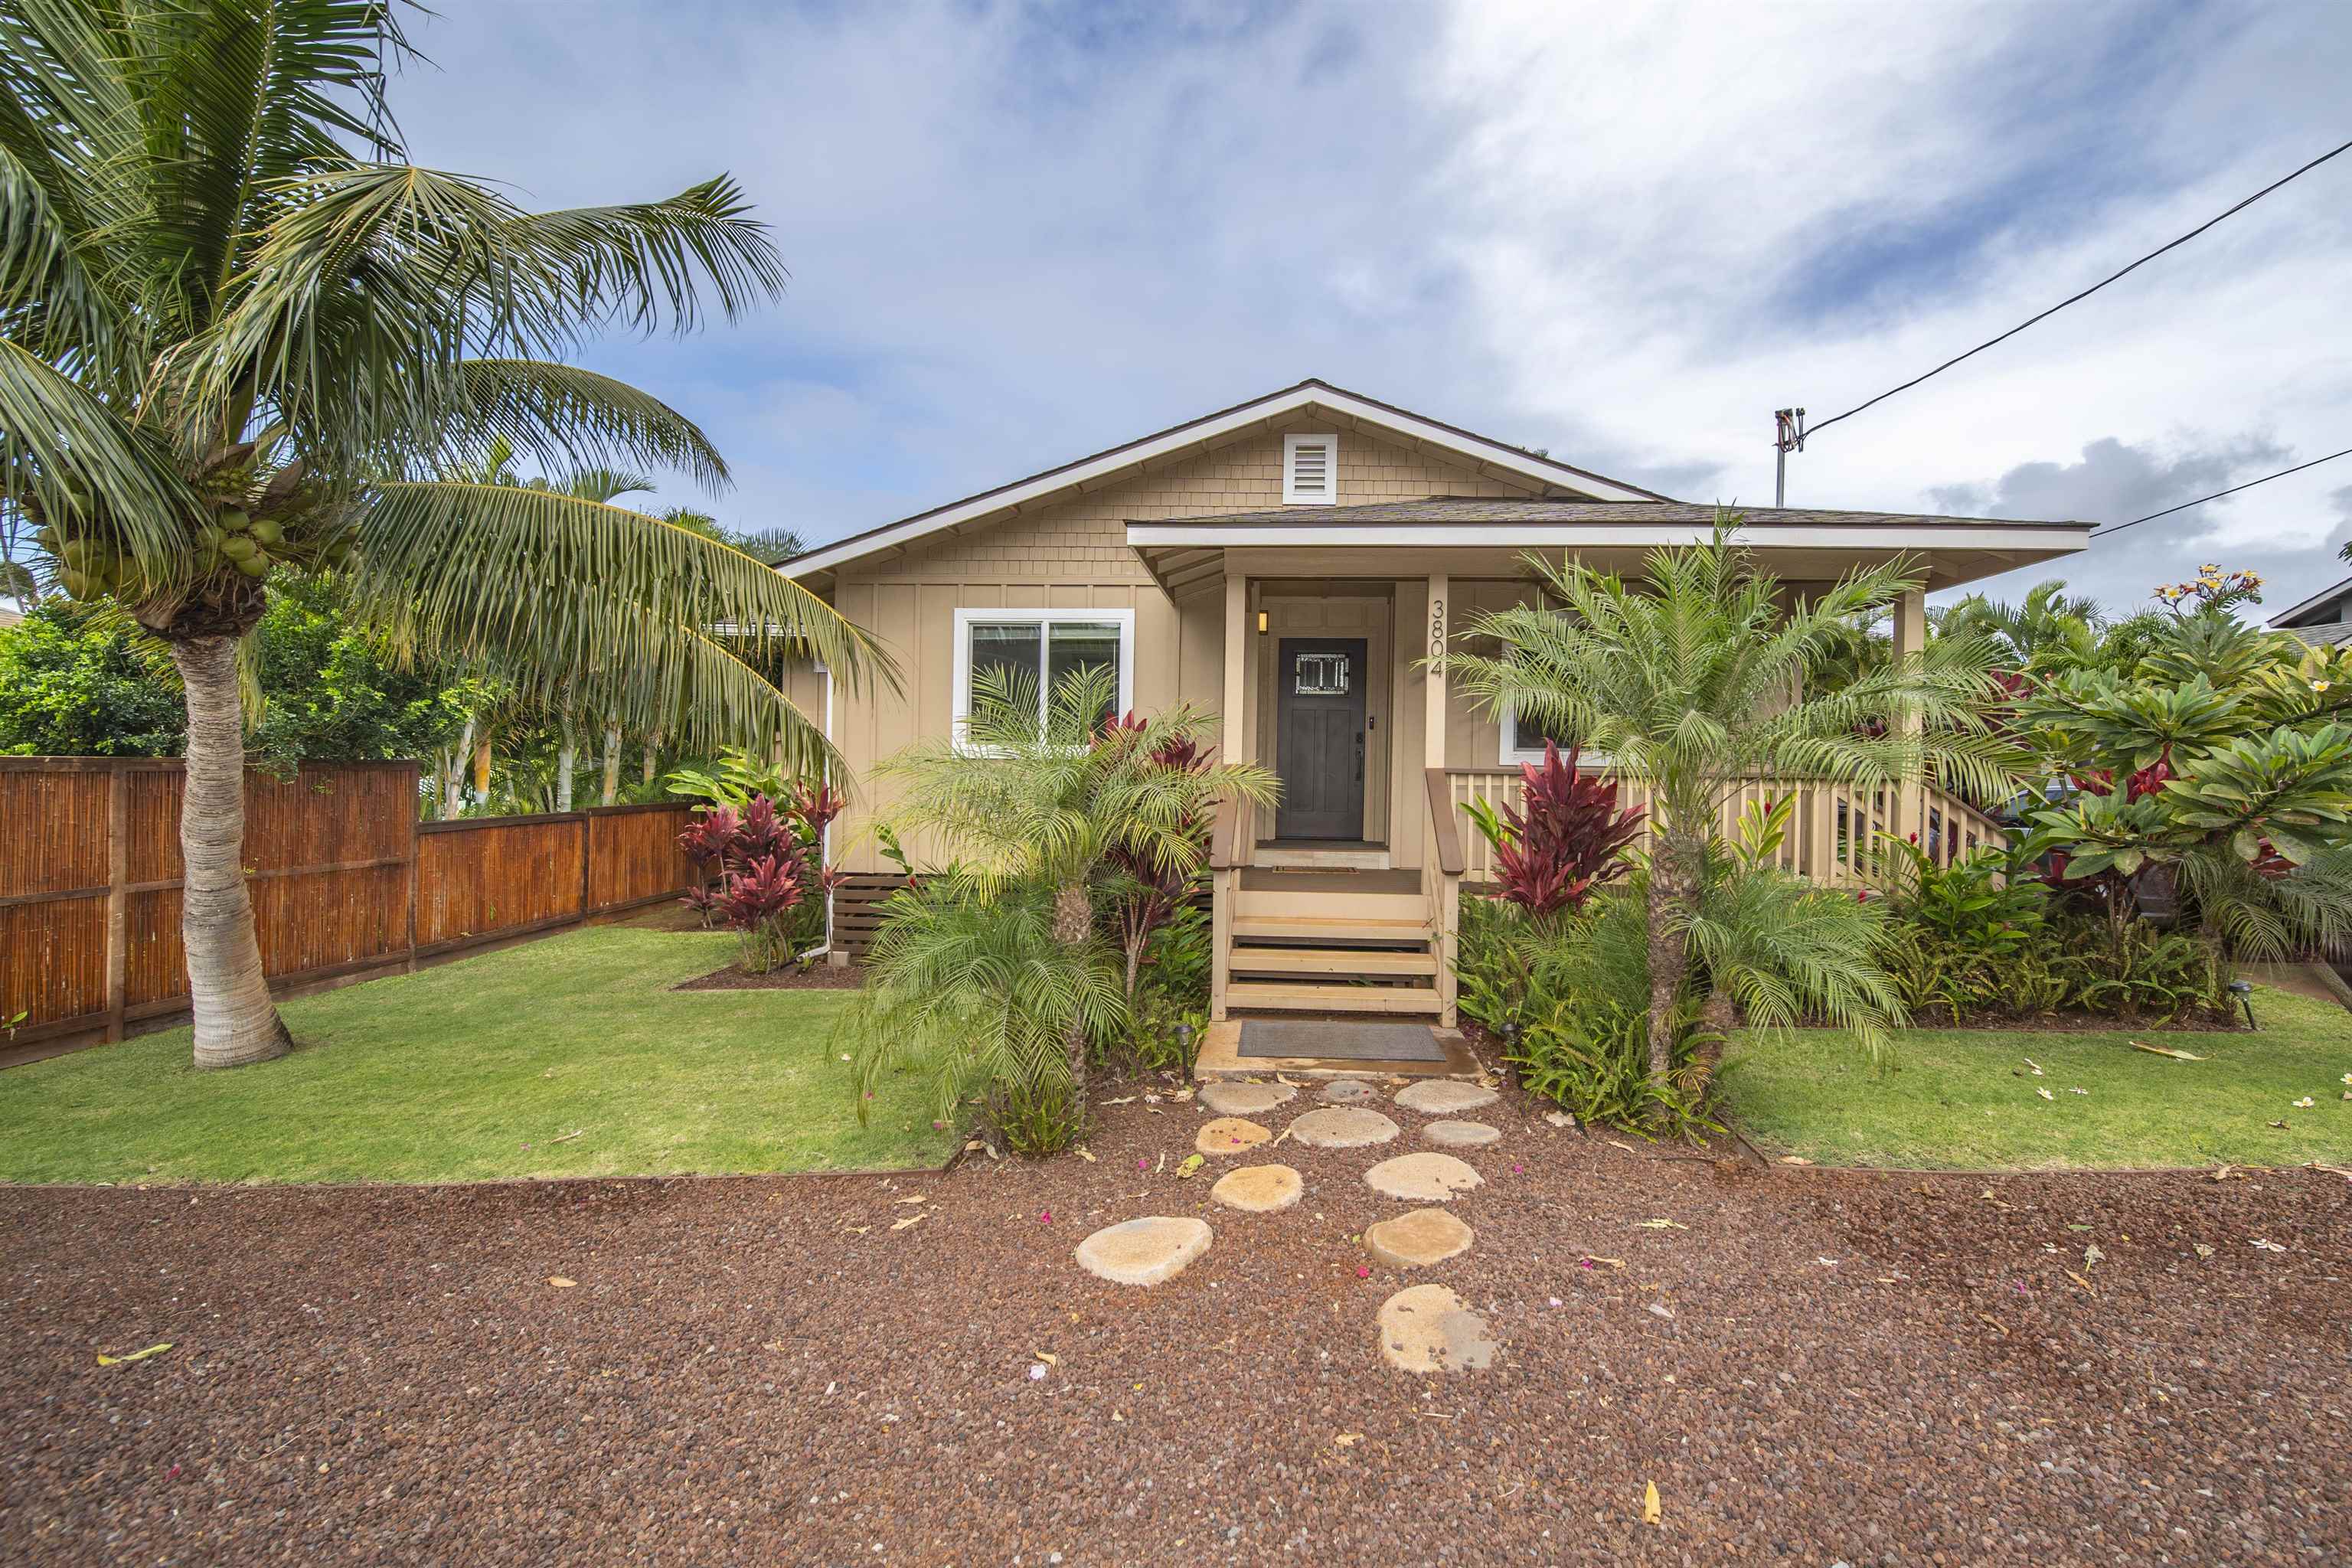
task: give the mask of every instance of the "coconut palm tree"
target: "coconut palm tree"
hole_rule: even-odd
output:
[[[1607,758],[1612,773],[1649,786],[1654,832],[1647,877],[1651,1077],[1664,1086],[1674,1063],[1675,1016],[1688,968],[1687,933],[1701,914],[1710,861],[1724,861],[1717,827],[1724,805],[1742,782],[1760,776],[1864,785],[1902,784],[1928,772],[1988,798],[2008,786],[2011,750],[1982,717],[1998,695],[1989,638],[1944,637],[1830,689],[1806,679],[1839,655],[1852,624],[1919,585],[1901,562],[1854,572],[1822,594],[1795,600],[1735,541],[1738,518],[1720,513],[1708,543],[1653,551],[1638,585],[1568,560],[1526,559],[1557,609],[1530,605],[1475,616],[1458,641],[1498,643],[1495,653],[1449,652],[1444,661],[1450,677],[1486,710],[1512,710]]]
[[[543,470],[661,466],[721,486],[726,467],[694,424],[644,392],[560,362],[606,325],[690,330],[711,306],[728,320],[782,289],[785,270],[732,182],[721,176],[664,200],[530,215],[486,184],[408,163],[384,97],[385,71],[408,53],[396,6],[372,0],[0,0],[0,509],[22,508],[56,583],[81,600],[112,600],[168,645],[187,692],[184,931],[200,1067],[233,1066],[277,1055],[289,1043],[266,989],[241,861],[244,816],[238,646],[261,616],[275,570],[348,571],[357,606],[395,645],[470,660],[528,700],[564,693],[597,712],[687,714],[705,742],[762,737],[807,760],[825,753],[820,731],[705,628],[717,623],[860,674],[874,668],[866,643],[815,599],[741,552],[625,510],[559,493],[444,478],[501,438]]]
[[[2085,595],[2067,595],[2063,579],[2049,579],[2033,585],[2020,605],[1991,600],[1980,594],[1967,595],[1946,608],[1937,619],[1937,635],[1958,637],[1990,637],[2001,647],[2012,667],[2021,669],[2058,662],[2081,663],[2095,658],[2104,619],[2096,600]]]

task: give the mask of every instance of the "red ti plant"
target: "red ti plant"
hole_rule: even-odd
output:
[[[1107,904],[1126,959],[1126,992],[1130,1000],[1135,996],[1143,952],[1152,933],[1173,918],[1190,890],[1186,877],[1146,861],[1123,847],[1117,847],[1107,857],[1116,879]],[[1193,741],[1181,737],[1162,743],[1149,758],[1157,768],[1183,772],[1199,772],[1209,766],[1209,758]],[[1097,744],[1129,746],[1146,726],[1131,713],[1106,722]],[[1196,842],[1204,844],[1211,826],[1205,820],[1192,820],[1184,826]]]
[[[1626,872],[1622,852],[1640,832],[1644,812],[1639,806],[1619,810],[1617,784],[1604,776],[1580,774],[1574,748],[1564,760],[1554,744],[1547,741],[1544,762],[1522,766],[1522,804],[1504,806],[1498,816],[1478,819],[1495,848],[1500,898],[1542,918],[1580,909],[1593,890]]]
[[[738,932],[741,945],[740,967],[746,973],[768,973],[792,955],[788,916],[803,899],[801,851],[795,843],[787,853],[759,858],[729,878],[718,900],[728,926]]]
[[[823,865],[821,828],[841,809],[843,802],[828,789],[801,787],[793,805],[782,812],[767,795],[754,796],[740,815],[722,805],[704,814],[677,837],[679,847],[696,864],[701,876],[682,900],[699,914],[706,927],[721,923],[738,931],[743,942],[742,967],[749,973],[766,973],[791,957],[802,939],[822,935],[821,920],[814,931],[803,930],[809,910],[822,910],[821,896],[835,886],[835,878]]]

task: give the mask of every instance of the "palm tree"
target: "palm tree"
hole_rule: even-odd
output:
[[[2063,579],[2049,579],[2034,584],[2020,605],[1989,599],[1981,594],[1967,595],[1945,609],[1936,622],[1938,635],[1958,637],[1989,637],[1996,641],[2013,668],[2020,669],[2058,662],[2081,663],[2095,657],[2104,619],[2096,601],[2086,595],[2066,595]]]
[[[1790,600],[1735,538],[1738,518],[1719,513],[1709,543],[1653,552],[1639,586],[1569,560],[1526,559],[1557,610],[1530,605],[1475,616],[1458,640],[1500,644],[1495,654],[1447,653],[1444,666],[1483,709],[1510,709],[1607,758],[1612,773],[1649,787],[1654,836],[1647,877],[1650,1071],[1663,1087],[1674,1064],[1675,1015],[1689,965],[1687,934],[1701,913],[1710,862],[1724,860],[1717,828],[1724,805],[1742,782],[1760,776],[1870,785],[1916,779],[1931,768],[1948,783],[1989,795],[2007,784],[2009,749],[1981,716],[1997,696],[1987,639],[1945,637],[1828,690],[1808,679],[1840,653],[1850,625],[1919,585],[1901,562],[1856,572],[1810,600]]]
[[[971,717],[962,735],[917,743],[882,764],[877,778],[899,785],[898,828],[931,832],[959,857],[955,889],[983,904],[1012,888],[1038,889],[1049,906],[1050,940],[1071,957],[1099,949],[1095,897],[1122,862],[1189,881],[1205,860],[1205,825],[1226,795],[1267,804],[1277,792],[1274,775],[1255,764],[1176,763],[1190,758],[1219,724],[1215,717],[1186,703],[1113,723],[1117,687],[1111,670],[1088,665],[1064,675],[1043,703],[1035,673],[992,668],[974,672]],[[1063,1041],[1070,1083],[1084,1095],[1087,1021],[1074,1010],[1063,1021]],[[910,973],[929,961],[909,954]]]
[[[538,701],[563,690],[602,713],[689,712],[703,741],[765,735],[806,760],[826,754],[820,730],[704,629],[715,621],[860,674],[874,668],[866,642],[813,597],[743,553],[623,510],[570,496],[442,477],[486,455],[495,437],[551,472],[604,465],[674,468],[716,488],[727,468],[695,425],[642,391],[559,362],[604,326],[693,328],[708,297],[728,319],[782,289],[784,268],[731,181],[719,177],[658,201],[528,215],[483,183],[414,166],[402,153],[383,91],[387,67],[409,54],[396,7],[366,0],[0,0],[0,509],[23,508],[54,578],[77,598],[116,602],[169,647],[187,692],[184,930],[199,1067],[234,1066],[276,1055],[289,1044],[264,983],[243,869],[243,760],[236,648],[262,615],[271,572],[285,567],[352,572],[356,605],[395,647],[463,658]]]

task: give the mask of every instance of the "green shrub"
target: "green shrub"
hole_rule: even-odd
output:
[[[1637,898],[1613,891],[1596,898],[1578,914],[1533,919],[1509,905],[1487,900],[1465,900],[1456,964],[1460,1014],[1500,1043],[1528,1091],[1555,1101],[1582,1120],[1650,1132],[1711,1127],[1699,1105],[1705,1074],[1701,1053],[1714,1039],[1699,1026],[1697,1000],[1686,997],[1676,1006],[1674,1068],[1663,1086],[1649,1077],[1647,1051],[1648,985],[1645,913]]]
[[[1006,1149],[1018,1155],[1038,1157],[1061,1152],[1076,1145],[1084,1135],[1087,1106],[1066,1079],[1047,1078],[1030,1080],[1012,1079],[1000,1084],[986,1100],[987,1120]]]
[[[1189,1073],[1209,1016],[1213,952],[1212,921],[1205,911],[1190,902],[1179,905],[1166,921],[1152,931],[1144,945],[1137,988],[1123,1031],[1102,1044],[1106,1056],[1113,1045],[1123,1044],[1127,1065],[1136,1072],[1172,1069]]]

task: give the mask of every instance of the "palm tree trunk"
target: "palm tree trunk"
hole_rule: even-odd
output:
[[[493,742],[488,727],[485,725],[473,757],[474,785],[477,797],[487,803],[490,787],[493,756]]]
[[[445,820],[454,819],[460,816],[464,807],[465,766],[472,753],[476,721],[469,718],[444,771],[445,796],[443,816]]]
[[[283,1056],[292,1043],[267,989],[244,866],[243,719],[234,637],[213,637],[171,643],[171,653],[184,680],[188,722],[180,828],[184,863],[183,938],[194,1024],[194,1060],[199,1069],[241,1066]]]
[[[643,751],[643,766],[642,782],[648,786],[652,784],[656,776],[658,754],[663,736],[661,731],[656,731],[646,738]]]
[[[556,811],[568,812],[572,809],[573,776],[577,754],[577,744],[571,718],[567,714],[561,721],[562,743],[559,751],[556,792]]]
[[[1671,1078],[1675,1033],[1675,1016],[1688,962],[1681,926],[1691,889],[1686,879],[1687,858],[1670,834],[1660,835],[1651,866],[1647,902],[1647,958],[1650,986],[1648,1026],[1648,1068],[1653,1085],[1663,1090]]]
[[[1092,937],[1094,910],[1085,882],[1074,881],[1056,889],[1053,934],[1056,944],[1072,949],[1083,948]],[[1087,1042],[1083,1023],[1073,1021],[1066,1040],[1068,1066],[1074,1093],[1080,1105],[1084,1103],[1087,1078]]]
[[[604,732],[602,805],[611,806],[616,804],[619,786],[621,731],[619,726],[608,724]]]

